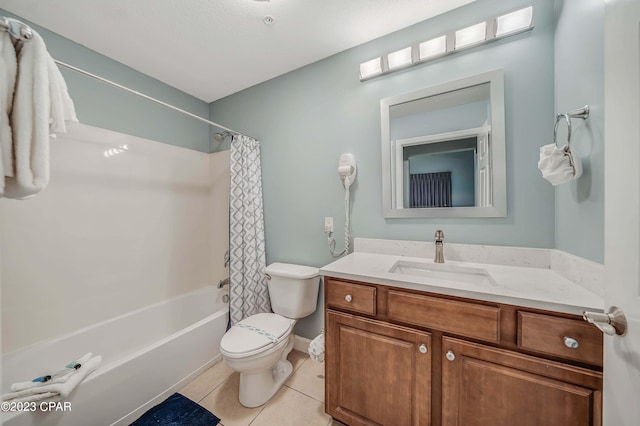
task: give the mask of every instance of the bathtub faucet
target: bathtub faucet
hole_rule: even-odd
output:
[[[217,286],[220,289],[224,287],[225,286],[230,284],[230,280],[231,279],[227,278],[223,280],[220,280]]]

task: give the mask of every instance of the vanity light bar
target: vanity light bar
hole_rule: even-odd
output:
[[[393,52],[373,59],[360,64],[360,82],[415,65],[466,49],[499,39],[528,31],[533,29],[533,5],[470,26]]]
[[[496,38],[510,35],[530,29],[532,27],[533,17],[533,6],[531,6],[496,18],[496,29],[495,36]]]
[[[403,49],[393,52],[387,55],[387,62],[389,70],[394,70],[408,66],[412,64],[412,47],[408,47]]]
[[[419,60],[423,61],[445,55],[447,52],[447,35],[442,35],[442,36],[423,42],[418,45],[419,52]]]
[[[486,21],[455,31],[455,36],[454,49],[458,50],[480,44],[485,42],[487,38],[487,23]]]
[[[381,74],[383,72],[382,59],[381,57],[376,58],[360,64],[360,77],[361,81]]]

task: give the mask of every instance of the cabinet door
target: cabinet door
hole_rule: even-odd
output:
[[[326,411],[336,419],[351,426],[363,425],[408,426],[429,425],[431,404],[431,345],[430,334],[351,315],[328,310],[325,333],[326,355]]]
[[[445,337],[442,348],[442,394],[443,426],[454,425],[517,425],[521,426],[546,425],[580,426],[601,424],[601,402],[602,374],[597,372],[521,354]]]

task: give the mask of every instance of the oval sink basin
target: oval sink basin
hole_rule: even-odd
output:
[[[496,285],[495,281],[487,271],[481,268],[467,267],[455,265],[405,261],[400,260],[396,262],[388,272],[405,275],[415,276],[474,284],[479,285]]]

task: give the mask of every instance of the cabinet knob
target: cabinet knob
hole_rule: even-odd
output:
[[[448,361],[454,361],[456,357],[454,353],[450,350],[448,351],[447,351],[445,355]]]
[[[425,344],[421,344],[419,347],[419,351],[423,354],[427,353],[428,351],[427,346]]]
[[[353,299],[351,295],[349,294],[348,293],[345,297],[345,301],[350,303]]]
[[[577,340],[567,336],[565,336],[563,340],[566,347],[570,348],[571,349],[576,349],[579,347],[579,343]]]

